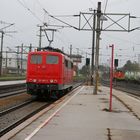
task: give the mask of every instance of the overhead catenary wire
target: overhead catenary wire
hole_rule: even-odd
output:
[[[94,9],[97,9],[97,6],[95,4],[95,2],[94,4],[92,0],[88,0],[94,5]]]
[[[25,2],[24,3],[21,0],[18,0],[20,4],[25,8],[35,17],[42,23],[42,20],[29,8]],[[55,19],[58,20],[58,18],[56,18],[57,17],[57,15],[56,16],[51,15],[47,10],[44,11],[51,17]],[[104,13],[106,10],[107,9],[108,0],[106,0],[106,6],[105,7]],[[63,26],[63,27],[72,27],[72,28],[76,28],[68,24],[67,24],[68,26]],[[39,2],[39,0],[35,0],[39,2],[40,7],[42,7],[41,3]],[[65,15],[65,17],[72,16],[72,15]],[[60,16],[61,17],[61,16],[63,17],[64,15],[58,15],[58,17]],[[60,22],[63,22],[63,21],[59,20]],[[53,25],[50,25],[50,26],[53,26]],[[57,25],[54,25],[54,26],[57,26]],[[44,8],[42,8],[44,10]],[[64,23],[65,24],[65,22]],[[77,28],[76,29],[77,29]]]
[[[21,0],[17,0],[20,3],[20,5],[22,5],[26,10],[29,11],[38,21],[40,21],[43,25],[48,27],[48,25],[42,22],[42,20],[27,5],[27,4],[25,5],[25,3],[23,3]],[[50,17],[54,18],[55,20],[57,20],[67,25],[67,26],[61,26],[63,29],[64,27],[71,27],[77,29],[76,27],[70,25],[71,25],[61,20],[59,20],[58,18],[56,18],[48,12],[45,8],[42,7],[41,3],[38,0],[37,1],[41,8],[43,9],[43,11],[45,11],[45,13],[47,13]],[[55,25],[50,25],[50,26],[55,26]],[[56,25],[58,27],[58,25]],[[60,27],[60,26],[59,27]]]
[[[42,5],[39,0],[37,0],[38,3],[44,12],[48,14],[48,16],[49,16],[54,19],[68,26],[61,26],[64,27],[71,27],[77,30],[79,30],[77,27],[73,26],[68,23],[66,23],[66,22],[62,20],[57,18],[57,16],[58,15],[55,16],[50,14]],[[72,17],[76,16],[80,16],[78,15],[65,15],[66,16],[68,17],[69,16],[74,16]],[[64,16],[64,15],[59,15],[58,16]],[[18,1],[19,1],[20,0],[18,0]],[[46,26],[46,25],[45,24],[45,26]],[[58,25],[57,24],[57,26],[58,26]]]
[[[17,0],[20,5],[21,5],[33,15],[36,19],[42,23],[42,21],[30,8],[26,5],[24,5],[26,4],[20,1],[22,0]]]
[[[43,25],[47,27],[50,26],[62,27],[62,28],[66,27],[69,28],[73,28],[77,30],[80,30],[78,28],[71,25],[57,18],[49,13],[43,6],[40,2],[41,1],[37,0],[36,1],[41,8],[42,10],[43,8],[43,12],[44,10],[46,14],[47,12],[48,16],[49,16],[56,20],[57,20],[66,25],[68,26],[66,26],[62,25],[64,26],[56,25],[49,25],[45,23],[43,23],[41,19],[27,6],[27,2],[26,4],[24,0],[17,0],[19,3],[21,5],[28,11],[37,19],[39,20],[37,21],[40,21]],[[65,15],[68,16],[78,16],[76,15]]]
[[[49,16],[62,23],[69,26],[70,27],[75,28],[73,29],[79,30],[77,27],[73,26],[68,23],[67,23],[64,21],[60,19],[59,19],[56,17],[50,14],[46,11],[46,9],[42,9],[48,14],[49,14]]]
[[[108,2],[108,0],[106,0],[106,2],[104,12],[105,13],[107,8]]]

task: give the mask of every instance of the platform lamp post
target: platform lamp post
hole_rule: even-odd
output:
[[[111,47],[112,51],[111,49],[111,61],[110,74],[110,98],[109,107],[109,111],[112,112],[112,86],[113,76],[114,62],[113,64],[114,60],[114,45],[112,45],[108,47]]]

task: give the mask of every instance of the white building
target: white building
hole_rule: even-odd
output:
[[[12,73],[17,74],[15,73],[19,74],[23,73],[22,74],[26,72],[27,59],[23,58],[22,61],[19,57],[18,59],[16,58],[3,58],[2,61],[2,72],[3,74]]]

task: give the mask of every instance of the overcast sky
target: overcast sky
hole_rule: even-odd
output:
[[[39,34],[39,29],[36,25],[42,25],[43,21],[49,24],[56,24],[63,25],[55,20],[49,17],[47,13],[46,15],[43,9],[44,9],[52,15],[72,15],[79,14],[79,12],[89,12],[89,8],[97,9],[97,0],[0,0],[0,20],[9,23],[14,23],[14,26],[10,27],[3,31],[17,31],[17,33],[10,33],[11,37],[5,34],[4,39],[4,48],[6,49],[7,46],[13,49],[18,45],[24,44],[25,45],[29,45],[31,42],[34,46],[38,46],[39,39],[37,35]],[[110,49],[107,47],[111,44],[115,44],[115,57],[120,59],[119,65],[122,65],[129,59],[137,61],[138,59],[138,54],[140,54],[140,30],[129,33],[113,32],[101,32],[100,52],[101,56],[100,57],[100,63],[108,63],[107,59],[109,59]],[[59,29],[55,34],[54,41],[52,45],[53,47],[60,48],[64,47],[65,52],[68,53],[70,44],[72,44],[73,48],[73,53],[77,53],[77,48],[79,48],[79,53],[86,57],[85,52],[91,53],[91,49],[92,40],[91,42],[92,36],[92,31],[78,31],[72,28],[65,28],[63,29]],[[139,4],[140,6],[140,1],[136,0],[108,0],[108,2],[105,10],[106,0],[101,0],[102,4],[102,11],[105,11],[107,13],[129,13],[134,16],[140,17],[140,11]],[[78,17],[61,17],[62,20],[68,22],[73,25],[78,26]],[[140,18],[136,18],[131,20],[131,26],[132,28],[140,26]],[[43,40],[43,46],[47,46],[48,42],[44,35]],[[6,26],[6,24],[0,24],[0,29]],[[125,20],[121,24],[125,24],[129,21]],[[105,25],[109,21],[106,21]],[[118,27],[113,27],[116,28]]]

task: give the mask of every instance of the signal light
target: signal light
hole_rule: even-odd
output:
[[[86,65],[87,67],[90,63],[90,58],[86,58]]]
[[[117,67],[118,67],[118,59],[115,59],[114,62],[114,66]]]

